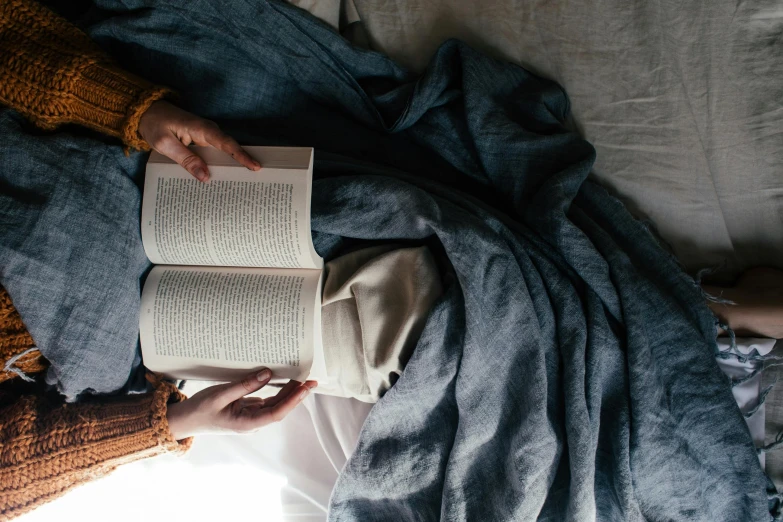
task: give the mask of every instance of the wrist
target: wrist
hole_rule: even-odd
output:
[[[169,431],[174,440],[182,440],[192,436],[191,430],[188,427],[186,422],[187,418],[183,409],[185,401],[168,404],[166,414]]]

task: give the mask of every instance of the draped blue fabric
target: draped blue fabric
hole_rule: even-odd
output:
[[[443,44],[422,76],[414,76],[380,54],[353,47],[332,30],[297,8],[273,1],[177,1],[101,0],[102,14],[89,25],[89,34],[124,66],[151,80],[178,90],[180,106],[216,121],[242,143],[306,145],[316,149],[312,220],[316,248],[327,258],[356,243],[385,239],[429,244],[441,257],[446,291],[431,313],[419,343],[401,378],[373,409],[363,429],[357,449],[340,476],[331,501],[330,518],[338,521],[433,520],[649,520],[728,521],[769,520],[765,479],[743,419],[715,362],[715,324],[697,285],[620,202],[588,178],[595,154],[591,145],[567,128],[568,98],[559,86],[514,65],[493,60],[454,40]],[[124,155],[117,145],[73,129],[41,134],[7,109],[0,116],[1,282],[7,287],[42,350],[53,363],[61,389],[72,394],[88,389],[106,392],[121,387],[131,371],[136,351],[139,279],[149,266],[140,244],[138,215],[145,154]]]

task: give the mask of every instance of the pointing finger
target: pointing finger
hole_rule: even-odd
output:
[[[248,153],[232,138],[223,132],[214,124],[204,131],[204,138],[206,142],[202,145],[210,145],[223,152],[229,155],[242,165],[251,170],[256,171],[260,170],[261,166],[259,162],[250,157]]]

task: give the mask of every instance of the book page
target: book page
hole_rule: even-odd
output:
[[[151,155],[147,165],[141,220],[143,245],[149,259],[156,264],[292,268],[322,268],[323,262],[313,248],[310,227],[310,204],[312,185],[312,149],[280,147],[246,147],[247,152],[262,164],[262,169],[257,172],[247,170],[222,152],[209,148],[195,147],[197,153],[207,161],[211,175],[210,183],[202,184],[176,163],[157,153]]]
[[[264,366],[273,370],[276,378],[304,380],[311,372],[314,360],[321,361],[320,289],[322,270],[303,270],[157,266],[150,273],[143,289],[140,331],[143,360],[146,367],[171,378],[228,381],[243,377],[249,371]]]

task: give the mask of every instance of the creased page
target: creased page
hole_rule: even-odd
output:
[[[145,367],[173,378],[226,381],[241,377],[248,371],[263,366],[271,368],[277,378],[303,380],[309,375],[313,360],[314,336],[320,333],[320,324],[315,324],[320,306],[318,287],[321,270],[301,270],[157,266],[150,274],[143,289],[140,329],[142,351]]]
[[[295,268],[321,268],[323,263],[312,247],[310,228],[310,198],[312,182],[312,149],[263,147],[247,147],[248,152],[261,162],[264,168],[258,172],[249,171],[218,151],[203,148],[197,151],[210,165],[211,180],[205,184],[198,181],[178,165],[158,154],[151,156],[147,168],[142,209],[142,239],[148,258],[155,264]]]

